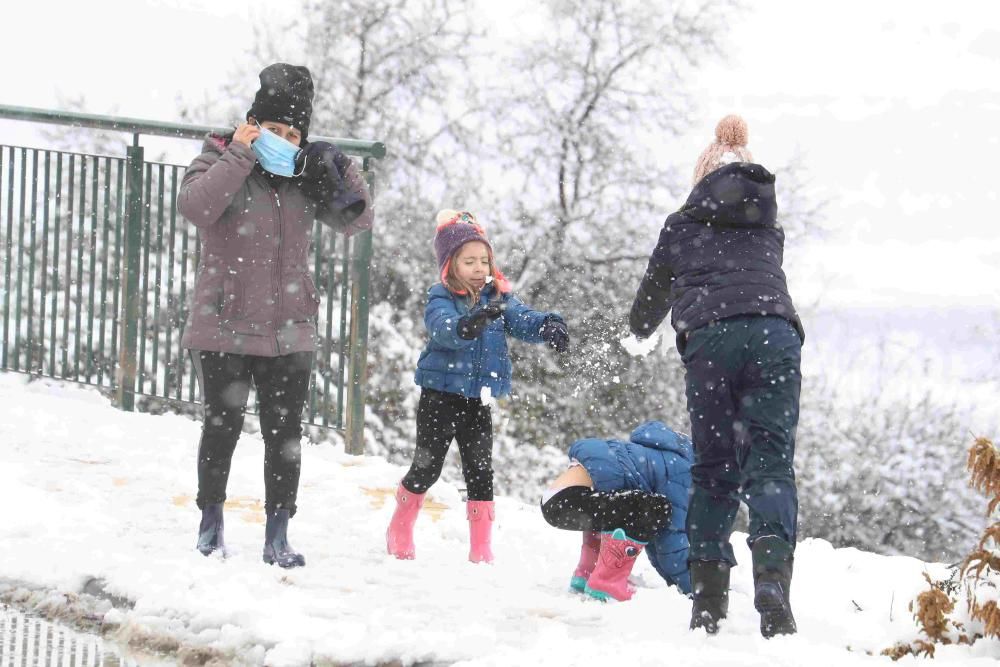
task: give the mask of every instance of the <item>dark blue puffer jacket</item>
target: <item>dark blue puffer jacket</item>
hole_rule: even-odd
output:
[[[578,461],[586,468],[598,491],[639,490],[665,495],[672,505],[671,523],[646,546],[645,550],[654,568],[669,583],[675,585],[685,594],[690,593],[691,588],[687,562],[689,547],[685,526],[691,477],[690,469],[693,461],[693,451],[691,441],[687,436],[677,433],[658,421],[649,421],[639,426],[631,433],[629,443],[618,440],[585,439],[575,442],[570,448],[569,457]]]
[[[558,314],[537,312],[531,309],[513,295],[505,294],[498,297],[504,307],[503,316],[490,323],[480,336],[472,340],[461,339],[457,333],[458,320],[469,312],[470,308],[466,298],[454,294],[439,282],[429,290],[424,319],[429,336],[429,340],[419,359],[415,379],[416,384],[428,388],[462,395],[468,398],[480,398],[483,388],[488,388],[493,397],[501,397],[510,393],[512,367],[508,352],[506,334],[530,343],[544,342],[539,332],[546,319],[563,320]],[[484,306],[497,295],[492,283],[481,291],[479,303]]]
[[[777,315],[790,321],[804,341],[804,332],[788,291],[782,266],[784,234],[778,222],[773,174],[760,165],[752,163],[732,163],[713,171],[696,184],[684,206],[667,218],[633,303],[630,315],[630,328],[639,338],[651,335],[672,308],[672,323],[677,333],[677,348],[683,353],[686,333],[714,321],[741,315]]]

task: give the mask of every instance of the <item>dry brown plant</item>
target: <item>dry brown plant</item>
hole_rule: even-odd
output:
[[[1000,546],[1000,521],[996,521],[985,529],[978,544],[978,548],[967,556],[962,566],[963,576],[970,578],[968,598],[969,612],[971,617],[984,623],[984,636],[1000,637],[1000,610],[996,601],[992,600],[981,604],[976,598],[975,586],[981,582],[991,583],[986,578],[989,574],[1000,573],[1000,555],[996,551],[996,547]],[[970,486],[991,498],[987,510],[987,516],[992,516],[1000,504],[1000,453],[989,439],[979,437],[969,450],[968,467],[971,474]],[[991,542],[993,549],[989,548]]]
[[[947,635],[951,622],[947,616],[954,610],[955,602],[924,573],[925,578],[930,586],[929,590],[920,593],[916,600],[916,610],[913,609],[914,605],[911,601],[910,609],[927,637],[933,641],[945,644],[951,644],[951,640]]]
[[[992,508],[1000,494],[1000,453],[989,439],[981,437],[976,439],[974,445],[970,448],[967,466],[971,474],[970,483],[972,487],[993,500],[990,504]]]
[[[1000,557],[988,550],[981,548],[969,554],[963,564],[962,569],[963,576],[971,572],[976,580],[980,579],[984,570],[988,568],[995,572],[1000,572]]]
[[[988,541],[992,540],[994,545],[1000,545],[1000,521],[994,523],[985,529],[979,543],[979,549],[985,549]],[[1000,500],[1000,495],[990,504],[993,505],[996,501]]]
[[[909,644],[899,643],[890,648],[887,648],[881,651],[881,655],[889,657],[894,661],[897,661],[903,657],[913,654],[912,648]]]
[[[935,654],[935,644],[917,639],[912,645],[908,644],[900,643],[891,648],[886,649],[881,652],[881,655],[889,657],[894,661],[897,661],[904,657],[911,655],[917,657],[923,655],[929,658],[934,658]]]
[[[918,639],[909,645],[900,643],[881,652],[895,661],[908,655],[934,657],[935,644],[971,644],[983,635],[976,633],[970,637],[963,625],[949,618],[956,605],[955,588],[944,581],[935,583],[925,571],[924,576],[930,588],[920,594],[908,607],[929,641]],[[996,587],[988,578],[990,574],[1000,574],[1000,521],[996,521],[985,529],[975,550],[966,557],[958,571],[958,577],[966,581],[969,617],[984,623],[984,636],[1000,637],[1000,606],[993,600],[980,604],[976,599],[975,590],[978,583]],[[989,439],[981,437],[975,440],[968,453],[967,467],[970,472],[970,486],[989,498],[986,516],[992,516],[1000,505],[1000,452]],[[960,633],[956,641],[948,635],[951,628]]]
[[[974,601],[971,602],[970,615],[975,619],[984,623],[984,635],[990,637],[1000,637],[1000,607],[998,607],[997,602],[992,600],[981,605]]]

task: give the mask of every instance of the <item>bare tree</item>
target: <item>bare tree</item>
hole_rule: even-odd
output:
[[[610,0],[551,0],[545,3],[553,28],[524,48],[511,70],[523,74],[513,85],[516,92],[502,107],[501,143],[516,166],[520,179],[517,218],[524,222],[516,232],[523,241],[523,253],[514,273],[521,276],[522,288],[543,282],[551,285],[551,277],[533,269],[546,255],[572,253],[582,267],[605,266],[644,258],[631,234],[663,215],[666,195],[677,194],[680,179],[672,163],[664,164],[653,148],[688,127],[691,102],[684,82],[705,56],[719,54],[726,2],[681,3],[677,2],[617,2]],[[566,246],[589,246],[579,256]]]
[[[196,121],[207,112],[241,116],[240,103],[247,105],[252,91],[243,88],[256,80],[256,72],[269,62],[284,61],[308,65],[316,88],[311,132],[384,141],[390,154],[377,164],[377,227],[372,287],[375,301],[390,300],[398,307],[416,308],[411,282],[414,265],[433,267],[427,245],[413,243],[413,235],[406,232],[416,225],[421,239],[433,234],[432,220],[445,192],[466,192],[476,189],[476,172],[465,165],[472,160],[470,135],[477,97],[468,69],[468,53],[477,36],[470,23],[468,3],[445,0],[344,0],[336,2],[305,0],[292,21],[276,32],[258,31],[243,70],[232,73],[217,99],[188,104],[185,117]]]
[[[787,245],[792,246],[805,238],[821,238],[827,235],[825,212],[829,205],[829,200],[818,196],[814,191],[810,177],[807,156],[797,151],[787,163],[778,167],[773,171],[776,175],[779,219],[784,231]]]
[[[543,4],[550,26],[534,42],[521,46],[509,69],[513,78],[494,88],[498,150],[511,180],[509,194],[500,197],[505,225],[497,234],[504,248],[515,250],[508,262],[520,293],[534,307],[561,311],[571,326],[575,352],[557,360],[543,349],[519,347],[513,352],[522,400],[512,403],[511,433],[520,440],[539,443],[602,431],[620,432],[638,420],[660,417],[685,428],[682,371],[674,354],[660,353],[640,361],[629,358],[616,342],[624,332],[624,318],[663,217],[687,185],[687,174],[677,171],[678,161],[665,159],[656,150],[690,125],[690,81],[703,59],[721,54],[727,13],[734,3],[713,1],[697,3],[594,0],[550,0]]]
[[[100,130],[72,125],[44,125],[41,133],[47,143],[58,150],[119,158],[125,157],[127,148],[131,143],[131,135],[118,131]],[[82,94],[75,97],[67,97],[57,93],[57,108],[65,112],[94,113],[93,109],[89,109],[86,97]],[[146,154],[146,161],[165,161],[166,155],[162,151],[155,154]],[[115,116],[119,111],[116,106],[100,112],[108,116]]]

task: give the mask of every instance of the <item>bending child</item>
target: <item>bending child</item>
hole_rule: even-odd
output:
[[[585,439],[575,442],[569,452],[571,466],[552,483],[542,499],[541,508],[546,521],[557,528],[584,532],[581,556],[570,583],[571,588],[602,600],[612,599],[623,601],[630,599],[635,591],[627,581],[636,560],[644,550],[656,570],[667,582],[688,595],[691,590],[687,561],[689,545],[685,525],[691,477],[692,445],[688,438],[671,430],[659,421],[649,421],[637,427],[631,434],[628,443],[619,440]]]
[[[489,397],[501,397],[510,393],[512,368],[506,341],[507,334],[530,343],[546,342],[558,352],[566,352],[570,339],[563,319],[558,314],[533,311],[512,294],[509,282],[497,268],[492,246],[472,213],[446,210],[439,212],[434,244],[441,281],[430,288],[424,319],[430,338],[418,361],[415,382],[422,387],[417,414],[417,438],[413,461],[396,492],[397,505],[387,531],[387,551],[400,559],[414,559],[413,527],[428,489],[438,480],[452,439],[457,440],[468,493],[467,516],[470,526],[470,562],[492,562],[491,535],[494,518],[492,452],[492,422]]]

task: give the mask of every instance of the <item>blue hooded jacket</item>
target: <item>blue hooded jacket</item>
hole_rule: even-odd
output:
[[[491,300],[499,300],[504,308],[503,315],[490,323],[479,337],[469,341],[459,337],[457,332],[458,320],[470,311],[467,299],[450,291],[439,282],[429,289],[424,320],[430,338],[419,359],[415,379],[416,384],[428,388],[462,395],[468,398],[479,398],[484,387],[489,388],[492,396],[501,397],[510,393],[512,367],[508,352],[506,334],[530,343],[544,342],[539,332],[546,319],[563,320],[558,314],[534,311],[512,294],[497,294],[494,284],[488,285],[481,291],[479,305],[485,305]]]
[[[628,442],[590,438],[577,441],[570,448],[568,455],[586,468],[598,491],[639,490],[665,495],[672,505],[671,524],[659,533],[645,548],[651,563],[659,574],[669,583],[675,585],[686,594],[690,593],[691,587],[687,561],[689,546],[685,525],[688,508],[688,494],[691,486],[692,442],[687,436],[677,433],[658,421],[649,421],[635,427]]]

